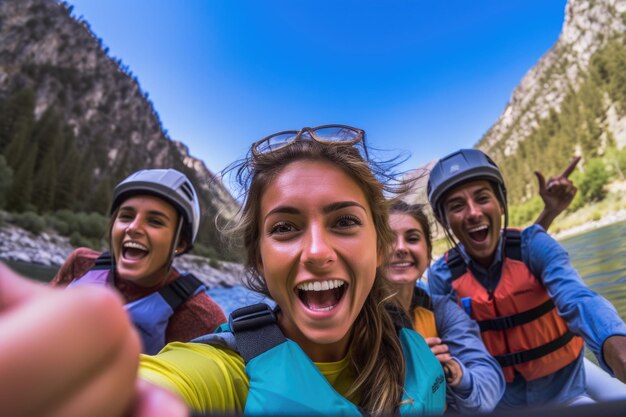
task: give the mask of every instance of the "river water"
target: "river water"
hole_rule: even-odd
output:
[[[626,222],[621,222],[583,234],[562,240],[562,244],[569,253],[573,263],[588,286],[605,297],[615,305],[622,318],[626,320]],[[235,308],[264,300],[257,294],[253,293],[242,287],[233,287],[231,288],[213,288],[208,291],[217,303],[221,305],[227,316]],[[56,270],[35,265],[15,264],[9,264],[21,273],[39,280],[49,280]]]
[[[603,296],[613,303],[623,319],[626,319],[626,222],[622,222],[560,241],[569,253],[573,264],[589,287]]]

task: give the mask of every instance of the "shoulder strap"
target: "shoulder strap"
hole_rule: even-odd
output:
[[[234,310],[230,315],[229,320],[229,327],[235,338],[238,350],[246,364],[254,358],[274,347],[286,341],[285,337],[277,324],[275,312],[266,303],[259,303]]]
[[[404,310],[398,305],[395,303],[389,302],[385,304],[385,308],[392,320],[396,329],[396,332],[399,333],[402,328],[413,329],[412,323],[410,318]]]
[[[94,264],[91,269],[92,270],[98,270],[111,269],[111,268],[113,264],[113,259],[109,252],[103,252],[96,260]]]
[[[415,286],[411,302],[411,309],[415,309],[417,307],[422,307],[431,311],[433,311],[433,307],[431,298],[427,291],[422,288]]]
[[[506,257],[520,261],[522,260],[521,247],[521,231],[517,229],[506,229],[505,234],[505,255]]]
[[[168,304],[169,304],[174,312],[193,295],[204,284],[191,273],[183,273],[178,279],[159,290],[159,293]]]
[[[458,247],[455,247],[447,252],[445,258],[447,264],[449,268],[451,273],[451,277],[452,281],[454,281],[465,273],[467,269],[467,266],[462,256]]]

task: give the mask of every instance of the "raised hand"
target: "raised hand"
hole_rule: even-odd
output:
[[[573,172],[581,158],[580,156],[575,156],[562,173],[558,176],[550,177],[547,181],[541,172],[535,171],[539,187],[539,193],[544,203],[544,209],[535,222],[547,230],[555,218],[569,206],[575,196],[577,189],[568,177]]]

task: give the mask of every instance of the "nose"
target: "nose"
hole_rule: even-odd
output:
[[[405,242],[402,236],[397,236],[396,239],[394,246],[394,249],[396,256],[401,257],[405,257],[408,252],[407,248],[406,247]]]
[[[468,211],[468,215],[471,219],[475,219],[481,216],[482,213],[478,204],[473,200],[469,200],[467,203]]]
[[[323,269],[333,264],[336,259],[336,253],[332,247],[329,232],[321,225],[311,224],[308,229],[303,243],[302,254],[302,262],[309,268],[318,270]]]
[[[128,225],[125,230],[125,233],[130,236],[136,235],[136,234],[140,233],[141,229],[141,220],[139,216],[136,216]]]

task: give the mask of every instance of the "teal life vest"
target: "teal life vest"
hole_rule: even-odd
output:
[[[141,336],[143,348],[143,353],[153,355],[159,352],[166,344],[166,332],[169,320],[176,310],[189,299],[206,289],[203,283],[190,273],[184,273],[177,279],[159,290],[139,299],[126,304],[125,307],[130,316],[131,320]],[[71,282],[68,286],[92,284],[114,287],[113,278],[114,263],[112,258],[108,252],[104,252],[97,259],[93,267],[81,277]]]
[[[241,308],[232,312],[228,322],[217,329],[216,333],[191,340],[195,342],[222,345],[238,352],[244,360],[250,385],[244,411],[245,416],[271,415],[348,416],[356,417],[367,415],[365,411],[345,398],[332,387],[317,367],[297,344],[284,336],[277,323],[275,313],[267,304],[262,303]],[[397,329],[405,359],[405,378],[402,402],[396,414],[412,415],[442,414],[445,406],[445,382],[442,368],[422,337],[404,325],[409,324],[406,320]]]

